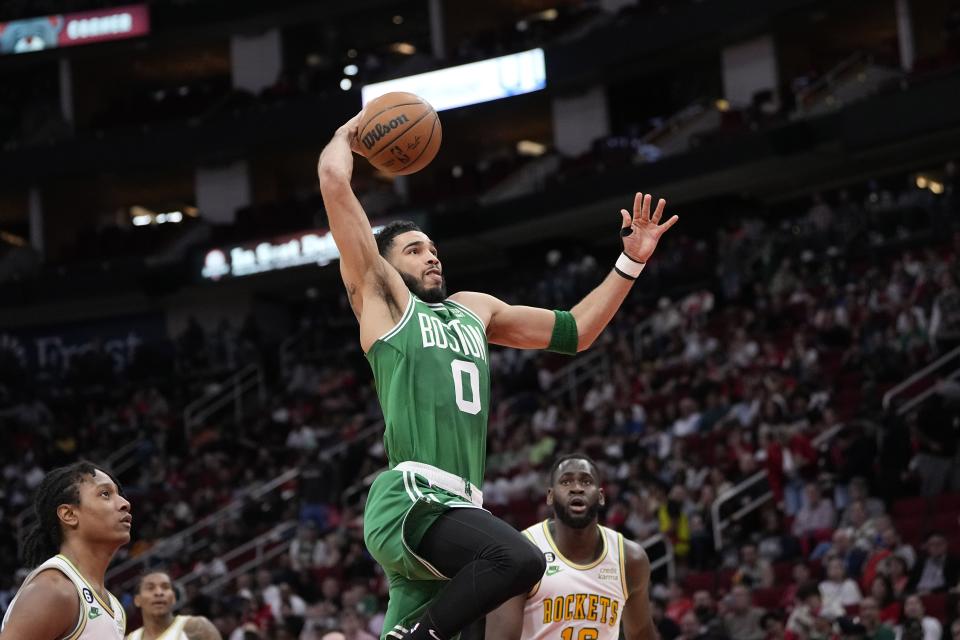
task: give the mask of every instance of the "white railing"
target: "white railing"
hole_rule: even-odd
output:
[[[638,361],[642,360],[642,356],[644,347],[644,340],[646,336],[653,335],[653,325],[654,315],[652,314],[635,326],[633,330],[633,343],[634,356]]]
[[[236,495],[231,502],[217,511],[206,516],[189,527],[166,538],[144,553],[125,561],[110,569],[106,576],[108,581],[118,581],[110,586],[119,589],[126,586],[144,570],[158,560],[174,554],[186,554],[195,552],[210,545],[210,537],[197,534],[226,521],[241,510],[246,501],[259,499],[299,477],[302,469],[294,467],[265,482],[244,488]],[[383,428],[383,422],[378,422],[357,433],[356,437],[349,441],[342,442],[324,452],[331,456],[337,454],[356,442],[360,442]]]
[[[641,139],[641,143],[647,145],[658,145],[664,136],[671,135],[675,133],[692,121],[700,117],[704,114],[710,112],[706,105],[706,101],[702,99],[698,99],[675,113],[666,120],[645,134]]]
[[[661,556],[650,562],[650,566],[651,574],[662,567],[666,567],[668,577],[668,581],[674,581],[676,573],[674,548],[669,538],[660,533],[658,533],[639,543],[646,550],[650,550],[660,544],[664,545],[665,553]],[[651,555],[648,551],[648,557]]]
[[[897,415],[904,415],[938,391],[940,386],[934,382],[918,391],[914,387],[925,378],[930,376],[939,370],[947,369],[947,365],[953,363],[953,368],[941,378],[948,380],[960,380],[960,347],[957,347],[908,377],[903,381],[886,392],[882,399],[883,409],[889,409],[894,398],[914,393],[909,399],[896,407]],[[720,508],[726,503],[737,498],[749,490],[767,479],[767,473],[761,470],[718,497],[712,505],[714,548],[721,550],[723,530],[732,522],[740,519],[772,498],[772,493],[769,489],[745,503],[725,521],[720,518]],[[827,443],[844,425],[837,425],[815,437],[813,444],[818,447]]]
[[[245,555],[252,550],[254,553],[253,558],[230,570],[223,576],[219,576],[204,588],[205,590],[228,581],[238,574],[247,571],[261,563],[273,546],[291,538],[290,534],[296,531],[299,524],[295,519],[280,524],[252,539],[236,547],[218,558],[229,567],[232,561]],[[194,582],[201,579],[206,575],[205,571],[194,570],[180,577],[176,581],[181,588],[185,588]],[[288,549],[290,545],[282,545],[284,550]]]
[[[770,500],[774,494],[767,488],[760,494],[751,498],[725,520],[721,518],[720,510],[723,505],[743,495],[748,490],[767,481],[767,471],[759,471],[737,485],[726,491],[715,499],[711,508],[713,528],[714,547],[719,553],[723,547],[723,531],[732,523],[739,520]],[[826,444],[838,433],[843,429],[845,425],[838,424],[823,432],[814,438],[813,445],[818,448]]]
[[[104,466],[119,479],[127,470],[134,466],[140,461],[136,453],[137,449],[143,444],[144,439],[137,439],[128,443],[119,449],[111,453],[104,461]]]
[[[261,405],[265,400],[265,389],[262,370],[257,364],[249,364],[228,378],[212,393],[204,395],[190,403],[184,410],[183,417],[185,430],[188,438],[195,427],[202,425],[207,419],[233,404],[234,421],[238,423],[242,421],[244,414],[244,403],[250,396],[255,394],[257,402]]]
[[[270,534],[266,534],[257,539],[256,554],[254,558],[242,564],[227,574],[212,581],[202,589],[202,593],[209,595],[213,594],[226,585],[238,575],[245,573],[288,552],[290,544],[283,544],[283,539],[269,538]],[[293,530],[298,525],[293,522]]]
[[[917,383],[939,370],[944,369],[946,364],[956,361],[955,366],[946,377],[952,379],[960,378],[960,347],[957,347],[913,374],[886,392],[882,399],[882,405],[884,409],[889,409],[894,398],[911,393]],[[905,413],[936,391],[937,385],[931,384],[898,407],[898,413]]]
[[[835,83],[858,67],[864,66],[869,60],[868,56],[862,51],[858,51],[844,59],[812,84],[797,92],[796,96],[797,110],[804,113],[814,101],[817,95],[829,90]]]
[[[584,355],[577,356],[573,361],[552,373],[552,384],[547,394],[551,399],[555,399],[568,392],[573,406],[577,406],[578,398],[578,389],[581,384],[595,378],[599,372],[609,374],[610,368],[609,354],[606,349],[598,345],[596,349],[591,351]]]
[[[210,538],[204,535],[196,535],[225,521],[242,510],[244,503],[249,499],[256,500],[272,492],[298,476],[300,472],[299,468],[293,468],[266,482],[243,489],[229,504],[199,520],[189,527],[163,539],[144,553],[123,562],[109,570],[105,576],[108,581],[114,580],[113,588],[121,590],[134,581],[142,571],[160,559],[179,554],[188,555],[209,546]]]
[[[481,195],[477,200],[484,206],[517,197],[543,189],[550,177],[557,172],[561,164],[561,157],[555,153],[534,159],[520,167],[510,175]]]

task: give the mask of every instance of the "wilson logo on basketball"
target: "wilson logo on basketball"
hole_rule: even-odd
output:
[[[369,150],[386,135],[400,125],[408,122],[409,120],[406,115],[401,114],[397,117],[392,119],[388,122],[384,123],[377,123],[374,128],[363,136],[362,142],[366,149]]]

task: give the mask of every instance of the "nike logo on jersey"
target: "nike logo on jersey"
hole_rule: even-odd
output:
[[[100,610],[96,607],[91,607],[87,617],[90,619],[95,619],[101,615],[101,614]]]
[[[557,565],[551,565],[546,568],[545,575],[548,577],[553,576],[563,570]]]

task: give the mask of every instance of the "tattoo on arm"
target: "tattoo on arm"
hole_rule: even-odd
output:
[[[197,616],[193,616],[184,626],[184,632],[190,640],[222,640],[221,634],[213,623],[205,617]]]
[[[381,271],[373,275],[373,294],[380,298],[386,303],[388,311],[393,321],[399,321],[405,309],[401,307],[394,293],[391,289],[389,280],[387,275]],[[359,318],[358,308],[362,307],[362,302],[364,292],[362,286],[353,281],[348,281],[345,277],[344,284],[350,307]]]
[[[378,276],[376,285],[377,287],[377,294],[386,302],[392,321],[399,321],[405,310],[401,308],[397,299],[390,287],[386,277],[382,276]]]
[[[359,294],[359,287],[355,284],[351,282],[345,282],[345,286],[347,293],[348,298],[348,302],[356,315],[357,311],[357,306],[355,303],[355,299]]]

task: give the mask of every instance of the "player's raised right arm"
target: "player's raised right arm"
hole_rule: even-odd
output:
[[[368,218],[352,189],[353,151],[358,126],[362,116],[362,112],[339,128],[321,154],[318,165],[318,174],[321,191],[331,231],[340,253],[340,269],[351,301],[358,318],[361,314],[364,290],[368,282],[379,275],[384,269],[385,264],[379,253]]]
[[[80,605],[77,591],[65,576],[54,570],[48,570],[39,574],[24,587],[18,595],[16,604],[0,636],[0,640],[57,640],[67,635],[74,627],[78,619]]]

